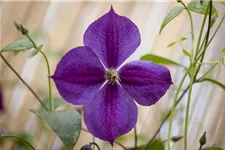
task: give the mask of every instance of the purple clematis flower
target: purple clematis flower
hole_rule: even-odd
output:
[[[130,131],[135,125],[137,121],[137,108],[134,100],[138,103],[145,106],[149,106],[156,103],[166,92],[172,83],[170,73],[166,67],[147,61],[133,61],[124,65],[118,70],[119,66],[136,50],[140,43],[140,34],[136,25],[129,19],[119,15],[114,12],[113,7],[109,12],[97,20],[89,26],[84,35],[84,45],[86,46],[77,47],[69,51],[61,60],[57,66],[55,73],[52,77],[60,94],[67,102],[78,105],[83,104],[85,105],[84,112],[84,121],[89,131],[96,137],[108,141],[112,144],[116,138]]]

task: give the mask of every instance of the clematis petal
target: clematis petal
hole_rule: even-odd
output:
[[[140,34],[138,29],[136,25],[129,19],[125,17],[121,16],[120,16],[114,12],[113,8],[111,6],[111,10],[106,14],[97,20],[89,26],[84,35],[84,45],[91,48],[97,55],[101,60],[107,68],[116,68],[122,64],[132,53],[136,50],[140,43]]]
[[[65,100],[73,104],[85,104],[90,103],[95,94],[100,88],[104,82],[105,80],[104,76],[105,72],[105,69],[96,55],[92,50],[86,47],[78,47],[69,51],[61,60],[58,64],[55,73],[52,77],[60,94]]]
[[[136,100],[139,104],[149,106],[156,103],[166,92],[172,83],[171,78],[170,71],[165,67],[161,65],[153,64],[152,62],[146,61],[133,61],[123,66],[119,71],[119,76],[121,80],[120,84],[132,98]]]
[[[112,144],[115,139],[119,136],[124,134],[130,131],[135,125],[137,121],[137,108],[135,103],[125,91],[117,84],[111,85],[112,84],[107,84],[98,92],[94,99],[94,103],[86,105],[84,109],[84,118],[85,124],[86,124],[89,131],[90,132],[96,137],[100,138],[100,139],[108,141]]]
[[[3,96],[1,86],[0,84],[0,112],[4,110],[3,100]]]

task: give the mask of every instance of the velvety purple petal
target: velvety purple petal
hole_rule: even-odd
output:
[[[85,46],[90,47],[98,56],[107,68],[116,68],[122,64],[132,53],[136,50],[140,43],[140,34],[138,29],[136,25],[129,19],[125,17],[121,16],[120,16],[114,12],[113,8],[111,8],[111,10],[106,14],[97,20],[89,26],[84,35],[84,42]]]
[[[135,103],[125,91],[117,84],[112,85],[110,84],[106,84],[97,94],[94,99],[94,102],[85,106],[84,113],[84,120],[87,127],[89,131],[90,132],[96,137],[100,138],[100,139],[108,141],[112,144],[113,142],[117,137],[122,135],[130,131],[135,125],[137,121],[137,108]]]
[[[96,55],[92,50],[86,47],[78,47],[69,51],[61,60],[58,64],[55,73],[52,77],[61,96],[67,101],[73,104],[86,104],[91,102],[93,97],[95,94],[100,88],[104,82],[105,80],[104,76],[105,74],[105,69]]]
[[[149,106],[156,103],[166,92],[172,83],[171,78],[170,71],[164,66],[151,63],[153,62],[145,61],[133,61],[123,66],[119,71],[119,76],[121,80],[120,84],[121,84],[128,94],[140,104]]]

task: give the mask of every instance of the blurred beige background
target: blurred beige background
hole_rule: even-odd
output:
[[[53,73],[57,63],[64,54],[73,47],[83,45],[83,35],[90,23],[109,11],[111,4],[118,14],[129,17],[138,27],[141,33],[142,42],[140,46],[137,50],[127,61],[138,59],[143,55],[151,52],[166,57],[188,66],[188,59],[183,55],[182,50],[178,44],[170,48],[166,48],[170,42],[178,40],[182,36],[188,37],[188,40],[184,42],[184,48],[190,49],[190,33],[189,19],[185,11],[168,25],[160,35],[158,34],[162,21],[170,9],[174,6],[180,4],[169,2],[140,2],[135,2],[31,2],[0,2],[1,24],[1,40],[0,49],[21,36],[14,26],[13,20],[25,25],[31,33],[41,38],[34,40],[40,44],[44,44],[44,50],[49,59],[51,67],[51,73]],[[35,147],[39,150],[51,150],[65,149],[60,140],[51,131],[43,129],[40,120],[27,109],[39,107],[39,103],[6,65],[0,59],[0,83],[2,86],[4,94],[4,105],[6,109],[0,116],[1,130],[9,132],[23,130],[31,133],[35,138]],[[216,145],[225,148],[225,92],[220,88],[209,83],[202,83],[194,86],[191,104],[190,119],[188,138],[188,150],[197,150],[199,146],[198,140],[204,131],[207,131],[208,140],[206,146]],[[156,105],[149,107],[139,107],[139,120],[137,124],[137,131],[140,136],[139,145],[144,144],[150,139],[157,129],[161,122],[164,112],[170,108],[172,103],[175,89],[183,73],[183,69],[168,66],[171,71],[174,84],[169,91]],[[47,97],[48,92],[47,79],[47,71],[45,63],[41,55],[28,59],[29,50],[18,54],[8,53],[3,54],[8,61],[20,74],[31,87],[42,97]],[[224,22],[222,26],[211,45],[206,55],[206,61],[211,61],[218,60],[222,54],[221,50],[225,45],[225,25]],[[183,122],[186,99],[186,95],[181,103],[178,107],[179,113],[175,118],[173,126],[173,135],[183,135]],[[225,84],[225,67],[219,64],[213,72],[212,77]],[[81,131],[81,135],[77,144],[73,150],[79,150],[82,145],[87,144],[92,141],[92,135]],[[133,130],[119,141],[129,148],[134,145]],[[195,28],[195,34],[197,38],[203,16],[193,13]],[[166,122],[158,136],[163,140],[167,139],[167,133],[168,125]],[[110,150],[112,149],[108,143],[96,139],[96,142],[100,145],[103,150]],[[219,21],[225,12],[225,7],[216,3],[215,5],[219,12]],[[7,141],[4,145],[0,145],[0,149],[5,150],[12,149],[11,142]],[[174,149],[179,150],[183,149],[183,139],[174,145]],[[52,83],[55,97],[60,97],[53,82]],[[119,150],[122,148],[115,144],[113,149]],[[202,72],[210,66],[203,66]],[[218,24],[217,21],[212,29],[212,32]],[[84,122],[82,127],[86,128]]]

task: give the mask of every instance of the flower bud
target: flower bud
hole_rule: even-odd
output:
[[[205,145],[207,141],[206,137],[206,133],[205,131],[199,140],[199,142],[201,145]]]
[[[82,146],[80,150],[92,150],[90,143],[89,145],[84,145],[83,148]]]
[[[21,23],[20,28],[20,29],[23,35],[29,34],[28,33],[28,31]]]
[[[16,25],[17,30],[19,30],[20,32],[21,28],[20,30],[20,26],[15,20],[14,22],[15,27]]]

